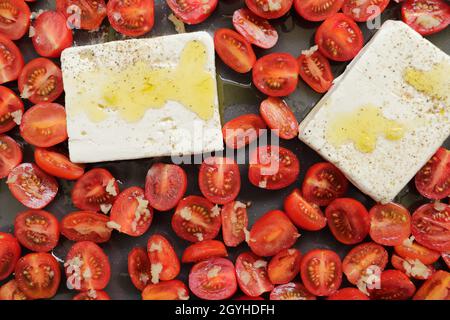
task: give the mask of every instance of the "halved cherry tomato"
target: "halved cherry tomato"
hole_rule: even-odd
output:
[[[154,0],[135,0],[131,1],[115,0],[109,0],[107,4],[107,11],[108,19],[111,25],[116,31],[128,36],[132,36],[134,37],[142,35],[149,32],[152,28],[154,24]]]
[[[445,271],[440,270],[435,273],[427,280],[424,283],[417,291],[412,300],[450,300],[450,273]]]
[[[381,273],[379,287],[377,285],[373,288],[368,290],[369,295],[371,300],[405,300],[411,298],[416,290],[415,286],[407,276],[403,272],[396,270],[386,270]]]
[[[371,242],[367,242],[359,245],[353,248],[346,256],[343,261],[342,268],[344,273],[347,277],[348,281],[353,284],[357,284],[361,277],[367,274],[368,269],[373,268],[377,268],[376,272],[384,270],[388,262],[388,253],[382,246]]]
[[[69,289],[74,289],[82,291],[92,290],[103,290],[107,285],[110,279],[111,270],[109,260],[107,256],[99,246],[92,242],[88,241],[82,241],[74,244],[69,251],[66,258],[64,266],[67,279],[67,285]]]
[[[342,12],[353,19],[355,21],[360,22],[364,22],[373,19],[377,17],[385,10],[388,5],[390,0],[345,0],[342,8]]]
[[[76,29],[93,30],[98,30],[103,20],[107,14],[106,5],[104,0],[56,0],[56,10],[62,13],[67,17],[68,23],[71,27]]]
[[[0,86],[0,133],[6,132],[10,130],[20,123],[24,110],[23,102],[12,90],[4,86]],[[0,42],[0,54],[2,49]]]
[[[104,291],[98,290],[88,290],[90,291],[82,292],[73,297],[73,300],[111,300],[111,299],[108,294]]]
[[[300,270],[301,254],[297,249],[292,248],[290,249],[286,249],[281,251],[272,258],[269,263],[267,268],[268,276],[272,284],[285,284],[292,281],[298,274]]]
[[[317,30],[315,36],[315,41],[318,46],[321,53],[326,57],[332,60],[339,61],[347,61],[353,59],[363,47],[364,39],[361,30],[353,20],[342,13],[336,13],[324,21]]]
[[[278,253],[284,249],[290,248],[296,241],[300,235],[295,227],[285,213],[279,210],[274,210],[266,213],[255,222],[250,231],[250,238],[248,241],[248,245],[255,254],[261,256],[272,256]]]
[[[18,80],[18,86],[22,98],[27,99],[36,104],[52,102],[58,98],[63,93],[62,71],[57,65],[47,58],[37,58],[28,62],[21,71]]]
[[[311,231],[315,231],[323,229],[327,224],[325,216],[317,205],[307,202],[301,195],[300,190],[296,189],[289,195],[288,195],[284,201],[284,209],[288,216],[297,227],[307,230]]]
[[[294,0],[294,6],[297,13],[305,19],[311,21],[322,21],[328,18],[338,12],[341,8],[345,0]]]
[[[241,290],[248,296],[253,297],[257,297],[266,292],[272,291],[274,287],[270,281],[268,277],[267,270],[267,262],[263,259],[258,257],[250,252],[244,252],[239,255],[236,260],[236,274],[238,283]]]
[[[285,139],[291,139],[295,138],[298,134],[298,122],[294,114],[290,108],[284,100],[274,97],[269,97],[261,102],[260,107],[260,113],[262,117],[267,124],[269,128],[273,130],[280,138]]]
[[[190,25],[197,24],[201,23],[209,17],[213,12],[216,8],[218,4],[218,0],[166,0],[167,4],[177,17],[183,22]]]
[[[286,96],[294,92],[297,86],[299,68],[296,59],[288,53],[271,53],[259,58],[254,65],[252,73],[253,83],[256,87],[259,90],[266,95],[275,97]]]
[[[446,264],[449,269],[450,269],[450,253],[442,252],[441,255],[442,258]]]
[[[412,28],[422,35],[428,35],[436,33],[446,28],[450,23],[450,6],[446,1],[440,0],[406,0],[402,5],[401,9],[402,15],[402,20]]]
[[[5,300],[27,300],[27,298],[23,292],[19,289],[17,285],[17,281],[14,279],[12,279],[0,287],[0,301]]]
[[[267,20],[256,15],[249,10],[245,8],[241,8],[234,12],[232,20],[234,28],[248,41],[253,44],[259,47],[266,49],[272,48],[277,43],[278,39],[278,34],[276,30]]]
[[[70,213],[63,218],[61,222],[61,233],[67,238],[72,241],[91,241],[97,243],[103,243],[110,240],[112,229],[108,228],[107,224],[109,220],[109,217],[103,214],[89,211],[79,211]]]
[[[282,147],[274,146],[263,146],[255,149],[250,155],[250,162],[248,174],[249,179],[252,184],[264,189],[275,190],[284,188],[295,182],[299,174],[300,168],[299,160],[295,154],[289,150]]]
[[[288,12],[292,6],[293,0],[245,0],[246,5],[252,12],[261,17],[267,19],[274,19],[278,18],[282,16]]]
[[[155,163],[149,170],[146,177],[145,188],[145,197],[149,202],[150,206],[160,211],[166,211],[175,207],[181,199],[186,191],[187,185],[187,177],[185,171],[180,167],[173,164]]]
[[[362,292],[358,289],[349,287],[350,288],[344,288],[337,291],[331,295],[326,299],[330,300],[369,300],[369,298]]]
[[[221,212],[222,224],[222,232],[223,240],[226,245],[230,247],[236,247],[245,240],[245,230],[247,229],[248,223],[247,207],[244,203],[237,201],[233,201],[224,205]]]
[[[332,233],[337,240],[345,244],[355,244],[361,242],[368,235],[370,227],[370,220],[368,212],[360,202],[354,199],[348,198],[339,198],[330,203],[330,204],[325,211],[328,225]]]
[[[44,299],[53,297],[56,293],[60,284],[61,276],[60,266],[54,257],[48,253],[29,253],[18,260],[15,270],[15,279],[20,290],[30,299]]]
[[[99,168],[94,168],[84,174],[74,185],[71,195],[74,206],[82,210],[97,211],[101,210],[102,205],[111,205],[117,197],[119,190],[118,184],[117,182],[110,172],[105,169]]]
[[[139,247],[134,247],[130,252],[128,256],[128,272],[130,276],[132,282],[137,289],[141,291],[148,285],[151,278],[151,266],[147,251],[145,248]]]
[[[35,105],[26,111],[23,117],[20,127],[20,132],[25,141],[37,147],[50,147],[62,142],[67,139],[66,115],[64,107],[55,103],[42,103]]]
[[[327,162],[320,162],[322,163],[317,163],[310,167],[307,172],[302,185],[302,193],[306,201],[313,203],[319,206],[327,206],[335,199],[343,196],[347,192],[348,186],[348,181],[341,171],[332,164]]]
[[[420,194],[430,199],[437,200],[450,196],[450,151],[442,147],[441,147],[425,165],[415,176],[415,185]]]
[[[233,299],[234,300],[258,300],[256,301],[266,300],[262,297],[256,296],[257,297],[252,297],[244,295],[242,295],[238,297]]]
[[[420,207],[413,213],[411,222],[413,235],[418,242],[424,246],[430,249],[442,252],[446,252],[450,251],[450,205],[442,203],[436,203],[432,204],[426,204]]]
[[[200,242],[192,244],[185,249],[182,256],[182,263],[188,263],[197,262],[208,259],[214,257],[227,257],[228,255],[227,250],[222,242],[217,240],[205,240]]]
[[[170,281],[165,281],[154,284],[150,284],[146,286],[142,293],[142,300],[189,300],[189,292],[186,286],[182,281],[178,280],[168,280]]]
[[[314,90],[319,93],[323,93],[327,91],[331,86],[334,79],[328,59],[323,56],[318,50],[311,49],[303,52],[298,58],[299,70],[299,74],[302,79]]]
[[[23,157],[22,150],[18,143],[13,139],[9,136],[0,134],[0,179],[7,177],[11,170],[21,163]]]
[[[154,234],[149,238],[147,246],[147,250],[151,267],[151,272],[152,278],[150,279],[152,283],[156,283],[162,280],[171,280],[177,277],[180,271],[180,262],[174,249],[170,242],[166,238],[159,234]]]
[[[182,239],[192,242],[196,242],[213,239],[219,234],[221,223],[220,211],[208,200],[199,196],[188,196],[180,201],[172,218],[172,227],[175,233]]]
[[[24,65],[23,57],[20,51],[16,45],[9,39],[0,33],[0,84],[15,80],[17,79]]]
[[[2,11],[0,13],[0,33],[6,36],[12,40],[17,40],[21,38],[28,30],[30,22],[30,10],[27,4],[22,0],[3,0],[1,6]]]
[[[41,209],[50,203],[56,195],[58,191],[58,184],[56,180],[42,171],[39,167],[31,163],[22,163],[13,169],[8,176],[7,183],[10,190],[13,196],[24,205],[32,209]]]
[[[438,260],[440,256],[439,252],[434,251],[427,248],[417,243],[413,242],[412,244],[406,243],[394,247],[396,253],[400,256],[405,259],[415,260],[416,259],[420,260],[423,264],[429,265],[434,263]]]
[[[239,73],[246,73],[251,70],[256,61],[256,57],[250,43],[241,35],[230,29],[222,28],[215,31],[214,38],[214,43],[216,52],[223,62],[233,70]]]
[[[43,210],[28,210],[17,215],[14,224],[14,233],[21,245],[32,251],[39,252],[47,252],[55,248],[58,243],[60,234],[59,222],[55,216],[48,212]]]
[[[238,149],[250,144],[256,140],[263,132],[266,127],[264,120],[259,116],[255,114],[246,114],[237,117],[229,121],[223,126],[222,131],[225,143],[228,147],[234,149]]]
[[[404,259],[394,253],[391,258],[391,263],[394,268],[405,273],[408,276],[418,280],[426,280],[436,271],[432,265],[425,265],[417,259],[415,260]]]
[[[270,300],[316,300],[316,297],[309,292],[307,290],[302,284],[298,283],[291,282],[289,283],[280,285],[275,287],[270,294]]]
[[[202,193],[209,201],[218,204],[225,204],[235,199],[239,193],[241,184],[239,167],[232,158],[218,157],[209,157],[202,162],[199,173],[199,186]]]
[[[132,236],[139,236],[145,233],[149,228],[153,219],[153,212],[148,201],[144,199],[144,190],[139,187],[129,187],[120,193],[112,206],[110,215],[111,221],[120,226],[119,231]]]
[[[369,211],[370,219],[370,238],[377,243],[387,246],[393,246],[400,245],[411,235],[411,227],[409,211],[401,205],[393,203],[386,204],[377,204]]]
[[[75,180],[81,177],[84,173],[84,165],[72,163],[67,156],[63,154],[49,149],[41,148],[35,148],[34,155],[35,161],[38,166],[43,170],[51,175],[64,179],[71,180]]]
[[[330,250],[320,249],[316,249],[308,252],[302,259],[300,273],[303,283],[308,291],[317,296],[328,296],[336,292],[340,287],[342,280],[342,272],[341,261],[338,255],[334,252]]]
[[[21,252],[21,248],[19,244],[17,239],[10,234],[6,233],[0,232],[0,280],[6,279],[14,270],[17,262],[20,257]]]
[[[211,258],[209,259],[198,263],[193,266],[189,274],[189,288],[199,298],[207,300],[221,300],[230,298],[236,292],[237,288],[236,276],[234,266],[230,260],[223,258]]]

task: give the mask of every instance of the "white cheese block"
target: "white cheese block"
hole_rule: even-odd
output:
[[[438,112],[434,101],[426,94],[420,92],[404,80],[404,71],[410,67],[428,72],[435,64],[450,63],[449,56],[402,22],[398,21],[387,21],[348,66],[344,72],[299,126],[299,138],[323,157],[338,167],[355,186],[378,202],[390,202],[398,194],[443,143],[450,134],[450,107],[448,99],[444,102],[444,109]],[[407,124],[407,128],[402,138],[398,140],[388,140],[382,136],[377,137],[375,149],[371,152],[360,152],[351,141],[338,145],[330,143],[328,125],[343,113],[350,114],[365,105],[377,106],[385,118]]]
[[[223,145],[216,82],[214,45],[211,36],[205,32],[195,32],[148,39],[136,39],[70,48],[63,51],[61,58],[66,104],[70,159],[78,163],[86,163],[163,156],[194,154],[223,150]],[[102,121],[93,121],[86,113],[77,111],[80,103],[79,92],[98,92],[108,76],[102,70],[118,70],[134,65],[137,61],[158,68],[174,68],[178,65],[181,53],[187,43],[192,41],[200,41],[206,49],[206,61],[203,69],[210,73],[214,81],[214,109],[213,116],[206,120],[200,118],[197,114],[176,101],[168,100],[162,108],[148,108],[139,121],[127,122],[113,109],[106,108],[107,118]]]

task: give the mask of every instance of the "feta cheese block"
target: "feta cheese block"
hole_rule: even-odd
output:
[[[63,51],[61,59],[65,96],[70,159],[74,162],[81,163],[133,159],[160,156],[171,156],[195,154],[223,150],[223,144],[216,82],[214,46],[212,37],[207,32],[194,32],[147,39],[135,39],[69,48]]]
[[[329,90],[301,123],[299,127],[299,139],[318,152],[322,157],[336,165],[353,184],[376,201],[384,203],[393,200],[397,195],[444,142],[450,134],[450,57],[401,21],[387,21],[382,26],[350,64]]]

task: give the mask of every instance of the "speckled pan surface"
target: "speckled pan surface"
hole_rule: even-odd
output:
[[[150,235],[156,233],[164,234],[174,245],[180,257],[188,243],[175,235],[170,226],[172,211],[164,213],[156,212],[152,225],[146,234],[138,238],[134,238],[115,232],[108,243],[101,245],[110,259],[112,270],[111,280],[106,290],[112,299],[140,299],[140,293],[131,283],[127,270],[127,255],[134,246],[145,246]],[[269,210],[281,208],[285,196],[301,183],[307,168],[321,159],[317,154],[295,138],[291,141],[282,141],[281,145],[290,149],[299,157],[301,165],[301,173],[296,183],[285,189],[276,191],[261,190],[251,185],[247,178],[247,167],[241,164],[242,187],[238,200],[252,202],[249,212],[250,226],[260,216]],[[265,97],[251,86],[251,75],[239,75],[228,68],[217,58],[218,86],[223,113],[223,121],[227,121],[241,114],[258,112],[259,104]],[[292,9],[285,17],[272,21],[280,36],[278,44],[270,50],[255,49],[256,53],[259,57],[269,52],[288,52],[296,56],[303,50],[309,48],[313,43],[313,36],[318,24],[308,22],[300,18]],[[115,178],[121,181],[121,189],[136,185],[143,186],[147,171],[153,162],[171,160],[158,158],[141,160],[101,163],[87,167],[103,167],[111,171]],[[301,231],[302,235],[295,246],[303,252],[316,248],[329,248],[335,250],[342,258],[352,247],[343,245],[335,240],[327,228],[319,232],[311,232]],[[193,27],[187,27],[187,31],[205,30],[211,32],[220,27],[232,27],[231,16],[234,11],[243,6],[244,1],[232,0],[221,0],[217,9],[212,16],[203,23]],[[15,214],[27,209],[12,197],[4,181],[0,181],[0,231],[12,232]],[[298,88],[287,100],[299,120],[303,119],[321,97],[300,80]],[[112,30],[106,21],[99,32],[76,31],[74,37],[76,45],[94,44],[124,38]],[[74,182],[60,181],[60,191],[57,197],[46,209],[54,214],[60,219],[66,214],[76,210],[71,203],[70,192]],[[171,13],[164,0],[155,0],[155,28],[145,37],[151,37],[175,33],[174,25],[166,18]],[[397,196],[397,201],[412,209],[427,201],[415,192],[415,187],[411,184]],[[450,55],[450,27],[443,31],[427,38]],[[188,176],[189,182],[187,194],[200,195],[197,181],[198,167],[194,165],[184,166]],[[18,43],[27,61],[37,56],[29,39],[25,37]],[[61,236],[61,242],[52,254],[63,260],[72,243]],[[383,14],[382,19],[399,19],[399,6],[392,3]],[[361,201],[368,207],[373,204],[371,200],[352,187],[347,194]],[[39,9],[54,8],[54,1],[41,0],[36,3],[29,3],[33,12]],[[66,289],[64,278],[55,299],[70,299],[76,294]],[[249,249],[245,244],[228,251],[233,262],[239,253]],[[179,279],[187,283],[190,265],[183,265]],[[336,63],[331,66],[336,77],[345,69],[345,63]],[[27,145],[24,150],[24,161],[33,161],[32,148]],[[376,30],[367,30],[365,24],[360,24],[364,33],[366,42]],[[10,134],[23,144],[16,128]],[[448,139],[445,146],[450,146]]]

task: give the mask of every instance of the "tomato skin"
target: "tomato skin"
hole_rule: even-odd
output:
[[[27,4],[22,0],[10,0],[2,2],[2,9],[5,11],[2,15],[2,20],[0,23],[0,32],[7,37],[12,40],[17,40],[23,37],[28,30],[30,22],[30,10]]]
[[[369,298],[363,293],[358,289],[349,287],[350,288],[344,288],[340,289],[328,297],[327,300],[369,300]]]
[[[22,55],[18,47],[9,39],[0,33],[0,56],[8,57],[4,62],[3,59],[0,63],[0,84],[6,83],[17,79],[24,65],[24,60]]]
[[[402,5],[401,10],[402,20],[417,32],[423,35],[428,35],[433,34],[445,29],[450,23],[450,6],[444,0],[406,0]],[[427,27],[426,24],[418,22],[418,16],[426,16],[436,20],[440,23],[431,27]]]
[[[413,298],[413,300],[450,300],[450,272],[439,270],[430,277],[430,278],[425,281],[422,286],[418,289]]]
[[[234,300],[243,300],[241,301],[254,300],[261,301],[265,300],[264,298],[259,296],[253,297],[248,296],[244,295],[242,295],[238,297],[233,299]]]
[[[260,108],[260,113],[262,117],[267,124],[270,129],[274,131],[280,138],[289,140],[297,137],[298,133],[298,122],[294,114],[290,108],[285,101],[275,97],[270,97],[261,102]]]
[[[386,270],[381,273],[380,278],[380,288],[368,289],[370,300],[406,300],[412,297],[416,289],[415,286],[407,276],[403,272],[396,270]]]
[[[108,294],[104,291],[96,290],[90,290],[90,291],[78,293],[78,294],[74,296],[72,300],[111,300],[111,299]]]
[[[234,149],[238,149],[250,144],[256,140],[263,133],[263,129],[266,129],[266,125],[263,119],[259,115],[253,114],[247,114],[236,117],[224,124],[222,131],[224,138],[225,143],[228,148]]]
[[[316,297],[307,291],[307,289],[300,283],[296,283],[290,282],[290,283],[279,285],[274,288],[270,294],[270,300],[316,300]]]
[[[7,177],[13,168],[14,168],[22,162],[23,156],[22,150],[18,143],[13,139],[6,135],[0,134],[0,179]]]
[[[8,233],[0,232],[0,280],[6,279],[14,270],[17,262],[19,260],[21,253],[21,248],[18,241],[15,237]]]
[[[61,153],[49,149],[36,147],[34,153],[35,162],[42,170],[51,175],[57,177],[68,180],[75,180],[81,177],[84,173],[84,165],[72,163],[67,156]]]
[[[299,74],[302,79],[315,91],[319,93],[324,93],[329,90],[333,83],[334,77],[331,70],[331,67],[327,58],[323,56],[318,50],[313,52],[303,53],[299,56],[297,60],[299,65]]]
[[[427,267],[427,272],[425,276],[421,274],[418,274],[414,273],[413,268],[416,262],[415,260],[404,259],[401,257],[395,254],[393,254],[391,258],[391,263],[394,268],[404,273],[409,277],[419,280],[425,280],[429,278],[435,271],[434,267],[431,265],[425,265],[426,269]],[[409,265],[411,269],[405,267],[405,265],[407,266]]]
[[[56,0],[56,10],[66,16],[68,22],[72,27],[76,29],[91,30],[97,30],[100,26],[107,14],[105,0]]]
[[[22,100],[10,89],[4,86],[0,86],[0,134],[8,131],[15,127],[18,124],[14,121],[13,114],[18,113],[21,117],[24,112],[24,106]],[[1,41],[0,46],[1,48]]]
[[[233,247],[237,246],[245,240],[245,231],[248,226],[248,217],[247,212],[246,205],[241,202],[237,201],[233,201],[224,205],[221,212],[222,226],[222,232],[223,240],[226,246]]]
[[[345,0],[335,0],[331,2],[332,3],[322,0],[294,0],[294,6],[296,11],[300,16],[309,21],[322,21],[328,18],[338,12],[341,8]]]
[[[183,1],[183,2],[175,0],[166,0],[167,4],[176,16],[183,22],[190,25],[198,24],[206,20],[213,12],[216,8],[218,4],[218,0],[206,0],[208,1],[191,0]]]
[[[294,280],[294,279],[298,274],[300,270],[301,254],[297,249],[292,248],[290,249],[286,249],[281,251],[272,258],[269,263],[267,270],[268,276],[272,284],[286,284]]]
[[[128,256],[128,272],[130,275],[131,280],[133,284],[138,290],[143,291],[148,284],[151,277],[151,266],[149,258],[146,249],[141,247],[134,247],[130,252]]]
[[[450,269],[450,253],[448,253],[442,252],[441,255],[442,258],[446,264],[449,269]]]
[[[363,205],[357,200],[349,198],[339,198],[330,203],[330,204],[325,211],[328,225],[332,233],[337,240],[345,244],[355,244],[361,242],[369,234],[370,222],[369,214]]]
[[[289,11],[292,6],[293,0],[276,0],[272,2],[276,4],[275,8],[270,8],[269,1],[267,0],[257,1],[259,0],[245,0],[246,6],[256,15],[266,19],[275,19],[280,17],[284,15]]]
[[[89,241],[97,243],[103,243],[109,241],[112,230],[106,226],[109,219],[106,215],[90,211],[78,211],[67,214],[61,221],[61,233],[68,239],[72,241]]]
[[[345,0],[342,8],[342,12],[357,22],[363,22],[374,19],[380,15],[386,8],[391,0],[378,0],[374,1],[368,0],[363,1],[353,0]]]
[[[413,260],[418,259],[424,264],[429,265],[435,263],[439,258],[439,252],[434,251],[422,246],[416,242],[411,245],[406,245],[404,244],[394,247],[395,252],[400,256],[405,259],[409,259]]]
[[[107,13],[108,19],[112,27],[121,34],[134,37],[142,35],[150,32],[154,24],[154,0],[135,0],[131,2],[127,2],[120,0],[109,0],[107,3]]]
[[[189,292],[185,284],[179,280],[168,280],[170,281],[165,281],[154,284],[150,284],[146,286],[142,293],[142,299],[145,300],[189,300]]]
[[[411,232],[410,215],[408,210],[399,204],[391,203],[386,204],[378,204],[371,208],[369,212],[370,218],[370,238],[377,243],[387,246],[393,246],[400,245],[410,236]]]
[[[274,287],[268,278],[267,269],[267,262],[250,252],[244,252],[239,255],[236,260],[236,274],[238,283],[240,288],[244,294],[250,297],[257,297],[266,292],[272,291]]]
[[[318,206],[312,203],[308,203],[301,195],[300,190],[296,189],[284,199],[284,209],[287,215],[298,228],[303,229],[310,231],[317,231],[323,229],[327,225],[327,221],[324,215]]]
[[[450,151],[442,147],[441,147],[416,175],[415,178],[415,184],[417,189],[421,195],[427,198],[435,200],[439,200],[450,196]]]
[[[161,271],[159,274],[159,279],[151,279],[152,283],[162,280],[171,280],[177,277],[180,271],[180,262],[174,249],[170,242],[163,236],[159,234],[154,234],[149,238],[147,246],[147,250],[149,258],[150,263],[152,266],[157,264],[161,264]]]
[[[182,256],[182,263],[189,263],[198,262],[204,260],[214,257],[228,257],[227,249],[221,241],[215,240],[205,240],[200,242],[192,244],[185,249]]]
[[[17,283],[15,279],[12,279],[6,283],[1,286],[0,287],[0,301],[13,300],[27,300],[27,298],[23,292],[18,288]]]

